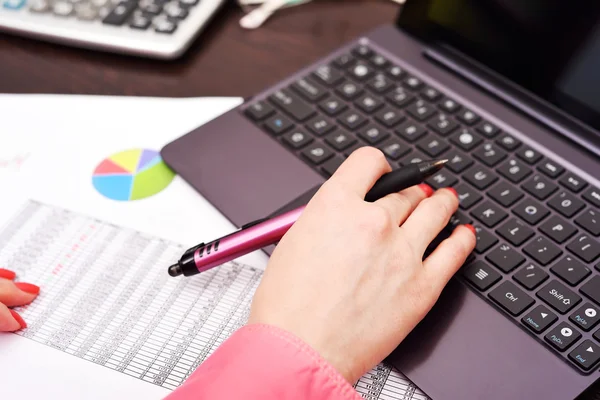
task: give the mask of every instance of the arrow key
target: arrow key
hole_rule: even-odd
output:
[[[586,339],[569,354],[569,358],[583,369],[587,371],[591,369],[600,359],[600,347],[591,341]]]
[[[600,309],[590,303],[586,303],[577,310],[570,316],[570,320],[581,328],[585,331],[589,331],[597,324],[600,319]]]
[[[546,307],[542,305],[539,305],[522,318],[522,322],[536,333],[540,333],[547,329],[551,325],[559,318],[555,314]]]

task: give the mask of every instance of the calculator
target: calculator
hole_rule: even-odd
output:
[[[74,46],[159,59],[173,59],[182,55],[226,0],[0,0],[0,30],[18,35]]]

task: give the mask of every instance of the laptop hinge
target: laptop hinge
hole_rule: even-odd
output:
[[[600,140],[598,134],[591,128],[574,119],[555,107],[544,103],[527,94],[516,85],[509,82],[483,66],[479,66],[471,61],[458,61],[463,57],[456,51],[440,45],[440,49],[428,48],[423,51],[424,56],[430,60],[440,65],[506,103],[543,125],[582,147],[584,149],[600,157]]]

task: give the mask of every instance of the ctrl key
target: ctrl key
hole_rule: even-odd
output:
[[[526,309],[530,307],[535,301],[523,291],[510,281],[505,281],[489,293],[489,297],[512,315],[516,316],[522,313]]]
[[[589,340],[585,340],[578,346],[569,354],[569,358],[583,369],[587,371],[593,368],[595,364],[597,364],[600,359],[600,347],[593,342]]]

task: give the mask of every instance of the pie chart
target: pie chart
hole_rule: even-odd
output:
[[[130,149],[112,155],[98,164],[93,173],[92,184],[99,193],[110,199],[118,201],[129,201],[143,199],[159,193],[169,185],[174,178],[175,174],[163,161],[158,151],[147,149]]]

